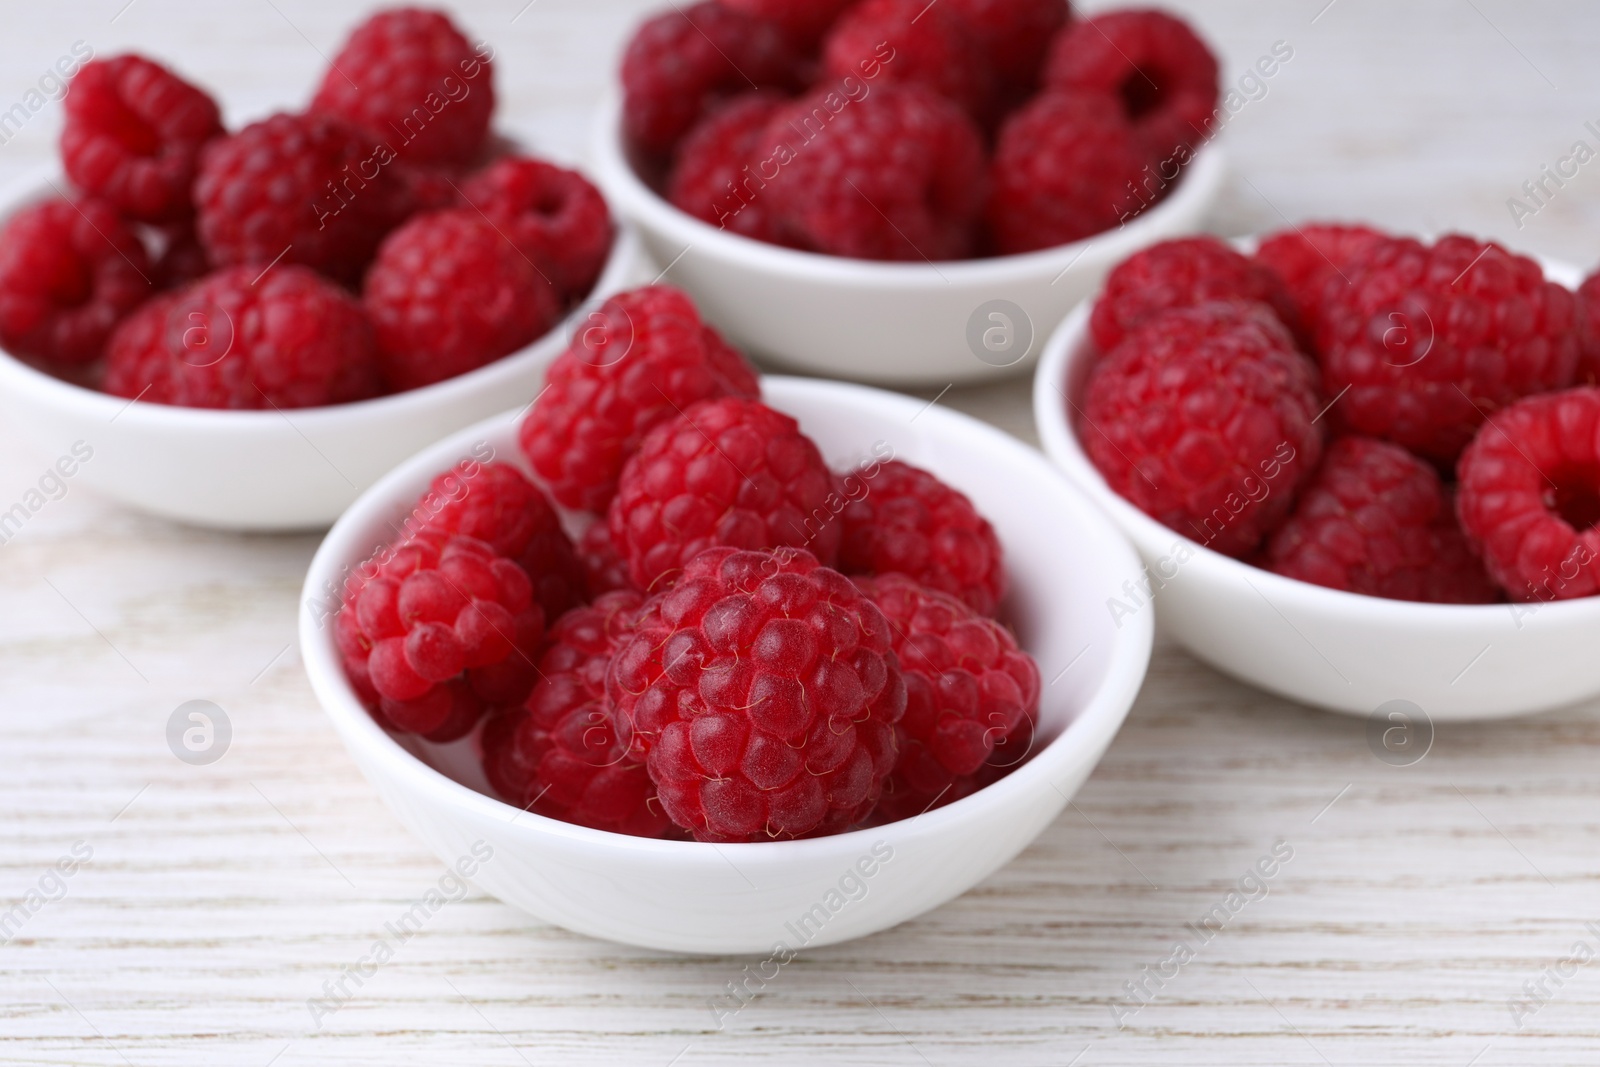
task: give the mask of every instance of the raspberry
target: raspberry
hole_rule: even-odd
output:
[[[1112,270],[1093,309],[1090,325],[1094,341],[1101,352],[1109,352],[1135,327],[1165,310],[1215,301],[1254,301],[1271,305],[1289,327],[1297,322],[1294,307],[1276,276],[1215,237],[1199,236],[1161,242],[1135,253]]]
[[[627,45],[622,61],[621,76],[624,91],[623,124],[626,135],[642,151],[664,157],[697,122],[722,99],[757,87],[788,91],[798,87],[798,61],[777,27],[709,0],[658,15],[642,24]]]
[[[413,389],[463,374],[519,350],[549,330],[561,315],[554,288],[519,250],[477,212],[463,208],[419,214],[384,240],[365,279],[362,299],[375,328],[384,378],[394,390]]]
[[[1229,556],[1245,558],[1288,513],[1297,488],[1316,467],[1322,452],[1314,365],[1296,350],[1287,331],[1264,304],[1214,303],[1164,312],[1141,325],[1093,367],[1084,399],[1079,432],[1088,454],[1114,491],[1166,526]]]
[[[667,198],[677,207],[691,215],[735,233],[771,243],[786,243],[760,194],[766,183],[759,169],[773,146],[764,137],[774,115],[784,106],[785,98],[765,92],[747,94],[729,101],[706,118],[680,143],[667,186]]]
[[[151,269],[145,249],[136,236],[105,201],[53,199],[21,208],[0,229],[0,342],[12,355],[78,364],[91,362],[100,356],[115,325],[149,294]]]
[[[378,392],[377,366],[371,328],[358,303],[345,291],[304,267],[279,265],[262,276],[255,266],[224,269],[144,304],[118,327],[110,340],[104,389],[113,394],[161,404],[225,409],[303,408],[367,399]]]
[[[608,522],[602,517],[590,524],[580,539],[577,550],[585,572],[590,593],[594,595],[633,588],[626,561],[618,553],[612,542]]]
[[[1346,270],[1351,285],[1330,284],[1318,339],[1326,392],[1331,398],[1349,388],[1333,410],[1352,431],[1391,440],[1439,463],[1454,462],[1486,415],[1526,395],[1563,388],[1574,382],[1580,350],[1576,302],[1572,292],[1545,280],[1538,264],[1493,244],[1450,234],[1430,247],[1406,238],[1379,243]]]
[[[796,46],[805,49],[815,47],[840,14],[855,4],[857,0],[722,0],[722,6],[773,24]]]
[[[885,615],[906,688],[906,709],[898,730],[900,752],[895,769],[885,786],[884,806],[901,819],[973,791],[976,777],[1001,744],[1008,746],[1036,716],[1041,685],[1037,666],[1005,627],[975,612],[955,598],[927,588],[900,574],[857,579],[856,584]]]
[[[1277,232],[1263,239],[1255,252],[1254,260],[1275,274],[1287,292],[1306,335],[1312,339],[1319,332],[1327,285],[1334,277],[1346,284],[1352,277],[1353,264],[1392,237],[1369,227],[1332,224],[1313,224]]]
[[[1277,573],[1325,587],[1391,599],[1453,603],[1489,603],[1498,597],[1481,563],[1472,555],[1458,527],[1448,494],[1433,468],[1396,445],[1370,438],[1345,437],[1331,444],[1321,466],[1302,491],[1291,516],[1273,535],[1267,548],[1267,566]]]
[[[841,513],[843,537],[840,549],[840,569],[849,574],[869,575],[902,574],[926,587],[955,597],[979,615],[993,615],[1006,588],[1001,546],[991,525],[976,511],[968,498],[930,473],[900,461],[889,461],[844,477],[844,495],[853,501]],[[858,500],[851,491],[853,479],[862,487]]]
[[[209,143],[202,152],[194,189],[200,238],[210,261],[219,266],[284,262],[305,264],[347,284],[356,282],[382,237],[406,214],[408,196],[403,182],[382,163],[391,157],[390,150],[353,126],[331,116],[279,114]]]
[[[830,254],[880,260],[944,260],[964,257],[972,249],[975,223],[986,197],[986,166],[980,133],[956,105],[918,86],[882,84],[861,100],[851,101],[825,88],[789,105],[774,117],[764,140],[774,147],[783,169],[766,194],[775,220],[804,247]]]
[[[67,175],[79,189],[106,200],[127,217],[156,222],[177,220],[192,213],[190,194],[201,146],[223,132],[218,108],[210,96],[153,61],[131,54],[88,62],[74,77],[64,101],[65,118],[61,140],[62,162]]]
[[[849,78],[873,80],[879,84],[916,85],[936,93],[965,110],[976,122],[987,123],[995,109],[995,80],[980,45],[962,21],[944,7],[917,0],[862,0],[838,19],[823,45],[823,73],[837,79]]]
[[[159,245],[152,264],[152,284],[161,291],[180,288],[205,276],[213,270],[191,222],[174,224],[157,230]]]
[[[485,143],[495,102],[490,48],[484,44],[475,49],[444,13],[418,8],[396,8],[378,12],[357,27],[331,63],[311,103],[311,111],[333,115],[371,132],[407,160],[428,163],[468,163]]]
[[[1184,21],[1158,10],[1125,10],[1108,12],[1070,25],[1056,37],[1045,65],[1044,82],[1049,88],[1111,95],[1116,100],[1146,146],[1159,160],[1182,155],[1210,136],[1219,98],[1218,64],[1212,52]]]
[[[1015,106],[1033,94],[1037,87],[1042,69],[1052,38],[1071,16],[1071,10],[1066,0],[945,0],[944,5],[964,32],[973,38],[988,68],[996,77],[1003,102]]]
[[[1600,272],[1585,279],[1576,292],[1579,309],[1579,322],[1582,353],[1576,380],[1580,383],[1600,386]]]
[[[527,258],[542,266],[565,304],[582,299],[596,283],[610,253],[614,229],[606,203],[597,189],[579,174],[533,158],[512,157],[499,160],[469,180],[462,189],[463,198],[495,224]]]
[[[534,597],[548,619],[555,619],[586,600],[587,582],[583,567],[555,509],[543,492],[512,465],[499,461],[485,463],[463,472],[449,471],[435,479],[421,504],[431,512],[423,526],[430,531],[472,537],[488,543],[497,554],[519,562],[533,583]]]
[[[801,433],[797,422],[755,400],[729,397],[700,402],[650,432],[624,468],[608,516],[612,544],[627,562],[632,584],[647,591],[672,582],[688,562],[711,546],[747,549],[806,548],[828,566],[837,559],[841,534],[827,507],[834,481],[815,445]]]
[[[444,727],[471,726],[488,708],[524,700],[538,675],[534,660],[544,635],[544,619],[524,570],[476,538],[441,534],[418,536],[362,564],[349,584],[335,635],[350,679],[387,726],[439,740]]]
[[[1147,170],[1148,157],[1127,121],[1096,97],[1075,93],[1045,92],[1007,118],[998,135],[992,171],[993,187],[987,207],[987,217],[995,250],[1002,254],[1022,253],[1074,242],[1111,228],[1143,207],[1134,188]]]
[[[568,507],[602,514],[610,502],[625,461],[652,428],[697,401],[720,396],[759,397],[759,385],[752,369],[709,328],[703,325],[693,304],[685,294],[669,287],[650,286],[609,299],[576,334],[570,347],[550,365],[546,386],[520,429],[520,445],[556,500]]]
[[[482,736],[483,766],[493,788],[512,803],[540,814],[596,829],[648,837],[663,837],[673,828],[658,800],[643,763],[629,757],[629,737],[606,693],[605,676],[618,642],[626,639],[643,599],[637,592],[612,592],[561,617],[551,631],[540,664],[540,677],[524,706],[489,719]]]
[[[691,560],[677,585],[647,602],[631,639],[617,649],[608,678],[608,692],[631,727],[634,752],[643,752],[664,809],[674,822],[704,841],[747,841],[814,836],[848,829],[869,814],[896,759],[895,727],[905,710],[905,687],[891,647],[890,630],[881,612],[845,578],[800,549],[761,552],[718,547]]]
[[[1491,416],[1460,458],[1458,512],[1466,535],[1482,553],[1490,575],[1517,601],[1545,601],[1590,596],[1600,592],[1600,472],[1600,388],[1584,387],[1526,398]]]

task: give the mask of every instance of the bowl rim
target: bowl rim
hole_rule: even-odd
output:
[[[231,432],[248,433],[279,424],[286,416],[300,429],[317,430],[354,420],[400,418],[491,389],[522,371],[545,364],[565,346],[573,332],[606,298],[626,286],[642,256],[638,237],[629,221],[609,204],[615,233],[608,257],[588,296],[528,345],[473,370],[422,387],[356,401],[314,407],[248,410],[203,408],[155,403],[115,396],[56,376],[0,347],[0,388],[42,399],[53,407],[75,408],[87,417],[164,430],[189,430],[206,433]],[[67,180],[58,163],[37,166],[0,189],[0,224],[25,205],[48,195],[63,195]]]
[[[1600,595],[1563,600],[1464,605],[1396,600],[1329,588],[1283,576],[1218,552],[1156,521],[1114,491],[1090,460],[1067,412],[1067,382],[1091,351],[1087,345],[1089,316],[1100,293],[1099,287],[1064,319],[1045,343],[1033,378],[1033,415],[1044,451],[1074,484],[1085,490],[1143,552],[1144,546],[1164,542],[1184,544],[1194,555],[1194,562],[1229,580],[1250,585],[1275,608],[1285,603],[1344,622],[1371,622],[1380,612],[1386,623],[1452,633],[1477,633],[1497,615],[1513,612],[1520,607],[1528,607],[1527,615],[1547,616],[1546,625],[1562,626],[1600,623]],[[1551,280],[1583,276],[1575,267],[1540,256],[1533,256]],[[1264,234],[1222,239],[1248,254]]]
[[[1078,241],[1025,253],[968,259],[915,262],[883,262],[787,248],[724,230],[677,208],[648,185],[633,168],[622,140],[622,95],[614,86],[603,95],[593,127],[590,150],[596,177],[613,201],[645,229],[668,233],[686,249],[703,248],[717,258],[740,261],[763,272],[876,289],[902,288],[914,285],[932,288],[962,285],[996,286],[1034,279],[1045,273],[1059,278],[1099,246],[1090,262],[1123,256],[1160,238],[1166,218],[1190,210],[1198,216],[1217,198],[1227,169],[1226,155],[1215,136],[1196,150],[1171,194],[1117,226]]]
[[[312,623],[310,604],[325,595],[324,581],[335,580],[366,553],[356,538],[375,514],[391,506],[407,484],[421,482],[474,440],[506,433],[514,412],[504,412],[459,431],[416,453],[375,482],[335,523],[314,555],[302,590],[298,624],[301,657],[316,696],[359,765],[375,759],[405,789],[468,815],[522,824],[524,831],[577,846],[612,849],[669,860],[726,863],[725,849],[734,849],[741,860],[760,865],[784,864],[808,857],[825,858],[841,850],[865,849],[891,831],[899,842],[940,836],[946,827],[984,818],[985,804],[1014,792],[1054,788],[1054,777],[1081,753],[1103,751],[1124,722],[1145,679],[1154,643],[1154,622],[1147,612],[1114,631],[1104,677],[1063,730],[1010,774],[964,798],[912,818],[818,838],[728,844],[650,839],[583,827],[517,808],[456,781],[409,752],[371,718],[347,681],[335,646],[333,626]],[[931,409],[915,398],[865,386],[821,379],[768,375],[762,378],[764,389],[776,392],[779,409],[786,394],[850,396],[861,402],[884,405],[907,416],[923,410],[924,434],[941,423],[1015,451],[1019,464],[1030,465],[1103,541],[1105,551],[1130,575],[1138,573],[1139,559],[1124,534],[1038,451],[993,426],[950,409]]]

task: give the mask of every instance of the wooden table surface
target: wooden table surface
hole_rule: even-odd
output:
[[[1442,726],[1426,759],[1401,769],[1375,759],[1360,720],[1314,712],[1239,686],[1172,648],[1161,648],[1129,722],[1073,806],[1016,861],[958,901],[869,939],[807,953],[720,1031],[707,1004],[751,960],[678,958],[572,936],[477,893],[445,909],[319,1031],[305,1006],[441,873],[440,864],[400,827],[358,774],[313,700],[294,648],[297,588],[318,537],[215,534],[145,517],[71,487],[0,549],[0,906],[34,902],[0,949],[0,1062],[24,1064],[728,1064],[748,1061],[881,1064],[1592,1064],[1600,1060],[1600,917],[1600,706],[1473,726]],[[1600,163],[1589,163],[1519,228],[1506,202],[1600,121],[1600,10],[1571,2],[1305,0],[1269,5],[1223,0],[1182,4],[1220,48],[1231,81],[1280,40],[1294,53],[1226,132],[1235,173],[1211,221],[1231,234],[1313,217],[1360,217],[1413,231],[1461,228],[1590,266],[1600,255]],[[0,39],[0,112],[19,100],[79,40],[103,55],[133,46],[173,61],[245,114],[301,101],[356,14],[354,6],[297,0],[96,0],[15,8]],[[496,45],[504,117],[550,151],[581,153],[589,116],[629,25],[654,0],[489,0],[459,4],[464,22]],[[206,767],[179,762],[165,740],[173,709],[194,698],[216,702],[233,726],[227,756]],[[1025,379],[943,397],[1032,441]],[[49,159],[61,108],[49,102],[0,147],[0,179]],[[1211,940],[1189,930],[1274,848],[1293,857]],[[20,498],[47,465],[0,427],[0,503]],[[1181,939],[1194,951],[1180,966],[1167,962]]]

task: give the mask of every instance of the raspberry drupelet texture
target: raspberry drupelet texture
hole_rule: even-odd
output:
[[[626,561],[618,553],[612,542],[608,521],[602,516],[591,523],[585,530],[577,546],[591,595],[634,588]]]
[[[623,54],[621,77],[624,92],[623,123],[625,134],[639,149],[663,158],[669,155],[680,139],[721,100],[757,87],[788,91],[799,88],[799,62],[791,46],[776,26],[715,2],[702,2],[659,14],[640,25]]]
[[[1007,629],[956,600],[899,574],[856,579],[856,584],[885,615],[906,688],[906,709],[898,731],[900,749],[895,770],[888,781],[878,815],[895,819],[909,817],[969,794],[977,787],[976,778],[1001,745],[1009,747],[1036,718],[1041,685],[1037,666]]]
[[[1333,413],[1351,431],[1390,440],[1440,464],[1454,461],[1487,415],[1526,395],[1564,388],[1575,380],[1581,345],[1576,299],[1570,291],[1545,279],[1539,264],[1494,244],[1452,234],[1429,246],[1408,238],[1382,242],[1350,264],[1348,284],[1330,284],[1317,338],[1327,396],[1343,394]]]
[[[801,246],[819,252],[865,259],[918,261],[960,259],[974,248],[975,226],[987,195],[987,171],[981,134],[959,107],[920,86],[883,84],[862,99],[837,108],[828,104],[844,98],[825,86],[776,113],[763,140],[774,146],[781,171],[764,193],[777,224]]]
[[[1148,149],[1160,160],[1187,158],[1187,151],[1206,139],[1213,127],[1219,95],[1218,63],[1210,50],[1185,22],[1160,10],[1133,9],[1108,12],[1071,24],[1055,38],[1045,67],[1044,82],[1050,88],[1110,95],[1118,103]]]
[[[723,396],[759,397],[759,384],[751,367],[701,320],[693,304],[684,293],[666,286],[651,286],[611,297],[574,336],[572,344],[550,365],[546,386],[519,430],[520,445],[555,499],[567,507],[602,514],[612,498],[625,461],[651,429],[699,400]]]
[[[1515,601],[1550,601],[1600,594],[1600,469],[1600,388],[1582,387],[1526,398],[1491,416],[1461,457],[1458,466],[1458,514],[1467,536],[1481,551],[1489,573]]]
[[[124,216],[150,222],[174,221],[192,214],[191,187],[202,145],[223,132],[219,111],[211,97],[158,64],[140,56],[131,54],[88,62],[74,77],[63,103],[65,116],[61,142],[62,165],[73,184],[87,193],[106,200]]]
[[[1334,589],[1400,600],[1468,604],[1493,602],[1498,595],[1481,562],[1472,553],[1456,521],[1452,500],[1433,467],[1398,446],[1371,438],[1345,437],[1332,442],[1320,467],[1301,492],[1293,512],[1268,542],[1266,566],[1279,574]]]
[[[465,735],[488,708],[524,701],[537,677],[537,659],[546,625],[524,569],[475,538],[424,533],[361,565],[349,583],[344,604],[337,617],[336,639],[351,683],[384,725],[441,741]]]
[[[863,491],[841,513],[840,569],[851,575],[902,574],[926,587],[955,597],[979,615],[993,615],[1005,591],[1005,570],[1000,543],[994,529],[965,496],[930,473],[900,461],[889,461],[846,476],[857,480]]]
[[[424,528],[432,532],[468,536],[488,543],[498,554],[518,562],[528,575],[545,619],[555,619],[588,599],[588,584],[582,563],[553,505],[539,488],[508,462],[492,461],[440,474],[423,498]]]
[[[194,190],[200,239],[211,262],[219,267],[245,264],[300,263],[354,286],[383,236],[404,217],[409,204],[405,186],[385,164],[393,155],[370,135],[335,117],[318,114],[278,114],[208,143],[202,152]]]
[[[1322,452],[1315,366],[1293,347],[1292,338],[1269,308],[1261,304],[1211,303],[1162,313],[1141,325],[1093,367],[1077,424],[1086,452],[1114,491],[1179,534],[1233,557],[1248,557],[1289,512],[1297,489],[1316,467]]]
[[[540,664],[540,676],[524,705],[489,719],[481,737],[483,764],[490,783],[501,796],[521,808],[591,828],[648,837],[665,837],[672,829],[643,763],[630,754],[630,737],[606,692],[605,677],[617,644],[627,638],[644,597],[626,590],[602,595],[591,605],[570,610],[553,625]]]
[[[252,266],[219,270],[181,289],[152,298],[121,323],[110,340],[104,388],[109,393],[153,403],[223,409],[304,408],[349,402],[377,395],[379,384],[372,330],[359,304],[344,290],[307,268],[281,265],[256,280],[260,270]]]
[[[837,560],[842,530],[827,507],[834,481],[815,444],[801,432],[796,421],[753,399],[727,397],[699,402],[650,432],[624,467],[608,516],[611,540],[637,588],[653,591],[674,581],[689,561],[708,548],[719,546],[747,549],[805,548],[828,566]]]
[[[722,0],[723,6],[777,26],[798,49],[807,50],[815,47],[840,14],[855,4],[858,0]]]
[[[1270,305],[1292,330],[1297,320],[1292,302],[1276,276],[1215,237],[1201,236],[1164,241],[1135,253],[1111,271],[1091,314],[1090,331],[1101,353],[1110,351],[1134,328],[1162,311],[1214,301],[1253,301]]]
[[[384,378],[395,391],[417,388],[471,371],[521,348],[551,329],[561,314],[555,288],[495,226],[469,207],[425,213],[415,217],[386,238],[366,275],[362,299],[375,329]]]
[[[972,35],[987,66],[995,75],[1002,105],[1015,106],[1030,96],[1037,89],[1045,58],[1054,36],[1072,15],[1067,0],[945,0],[944,6],[948,8],[963,32]]]
[[[774,145],[767,142],[766,132],[774,115],[785,106],[785,97],[763,92],[743,95],[724,104],[705,119],[680,143],[667,186],[667,198],[678,208],[702,220],[735,233],[772,243],[786,243],[772,216],[763,192],[767,183],[761,176],[763,169],[770,172],[776,161],[772,159]]]
[[[1348,284],[1354,263],[1371,252],[1377,245],[1392,239],[1389,235],[1365,226],[1333,224],[1311,224],[1271,234],[1260,242],[1253,259],[1278,277],[1291,299],[1305,336],[1313,341],[1319,330],[1326,301],[1325,290],[1330,280],[1339,279],[1340,284]]]
[[[15,355],[72,364],[90,363],[100,356],[115,325],[149,295],[151,267],[140,239],[105,201],[52,199],[19,209],[0,229],[0,344]]]
[[[484,145],[495,103],[490,49],[486,44],[474,48],[443,12],[405,6],[381,11],[359,25],[333,59],[312,101],[311,110],[336,116],[370,132],[404,159],[419,163],[469,163]]]
[[[1002,254],[1022,253],[1076,241],[1106,230],[1143,209],[1148,192],[1141,192],[1149,159],[1128,121],[1097,96],[1048,90],[1009,116],[1000,129],[992,169],[992,188],[986,210],[993,250]]]
[[[762,552],[718,548],[694,558],[673,588],[650,599],[632,636],[615,654],[607,688],[630,727],[635,750],[644,752],[664,809],[674,822],[703,841],[756,841],[814,836],[846,830],[869,815],[897,758],[895,729],[905,709],[906,693],[883,614],[845,578],[800,549]]]
[[[947,6],[926,4],[920,0],[861,0],[837,20],[822,47],[823,73],[831,79],[864,78],[874,82],[874,88],[886,84],[921,86],[958,106],[982,125],[993,117],[997,99],[995,77],[979,40]]]
[[[610,253],[614,231],[608,208],[599,191],[577,172],[524,156],[501,159],[467,181],[460,190],[465,201],[490,219],[552,281],[563,304],[581,300],[594,286]]]

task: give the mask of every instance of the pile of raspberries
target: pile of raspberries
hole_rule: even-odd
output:
[[[641,175],[684,212],[729,231],[766,242],[825,254],[877,260],[928,261],[1023,253],[1074,242],[1119,225],[1166,196],[1191,158],[1217,128],[1218,64],[1209,47],[1181,20],[1157,10],[1117,10],[1078,20],[1065,0],[706,0],[662,13],[639,26],[621,62],[624,135]]]
[[[303,112],[278,114],[229,132],[212,97],[154,61],[132,54],[93,60],[76,73],[67,93],[60,156],[72,189],[18,211],[0,233],[0,346],[44,369],[122,396],[162,404],[234,409],[297,408],[350,402],[427,385],[470,371],[524,347],[551,329],[592,288],[612,246],[613,225],[601,195],[580,174],[512,153],[489,132],[495,98],[490,47],[471,44],[443,13],[402,7],[377,13],[354,29]]]
[[[757,375],[677,290],[656,285],[612,297],[556,360],[519,433],[520,458],[473,457],[440,475],[412,508],[399,541],[378,551],[349,575],[335,633],[349,680],[380,725],[442,744],[471,736],[491,788],[514,806],[599,830],[727,843],[802,838],[913,816],[971,794],[1021,762],[1031,747],[1040,693],[1039,669],[995,615],[1005,591],[1005,568],[996,532],[962,493],[878,446],[856,466],[833,471],[794,419],[763,404]]]
[[[1096,356],[1074,421],[1089,456],[1115,491],[1186,539],[1282,575],[1356,594],[1433,603],[1545,602],[1600,594],[1600,272],[1572,291],[1546,279],[1539,264],[1490,242],[1451,233],[1431,243],[1358,225],[1318,224],[1273,233],[1249,256],[1209,236],[1165,242],[1132,256],[1112,271],[1089,319]]]

